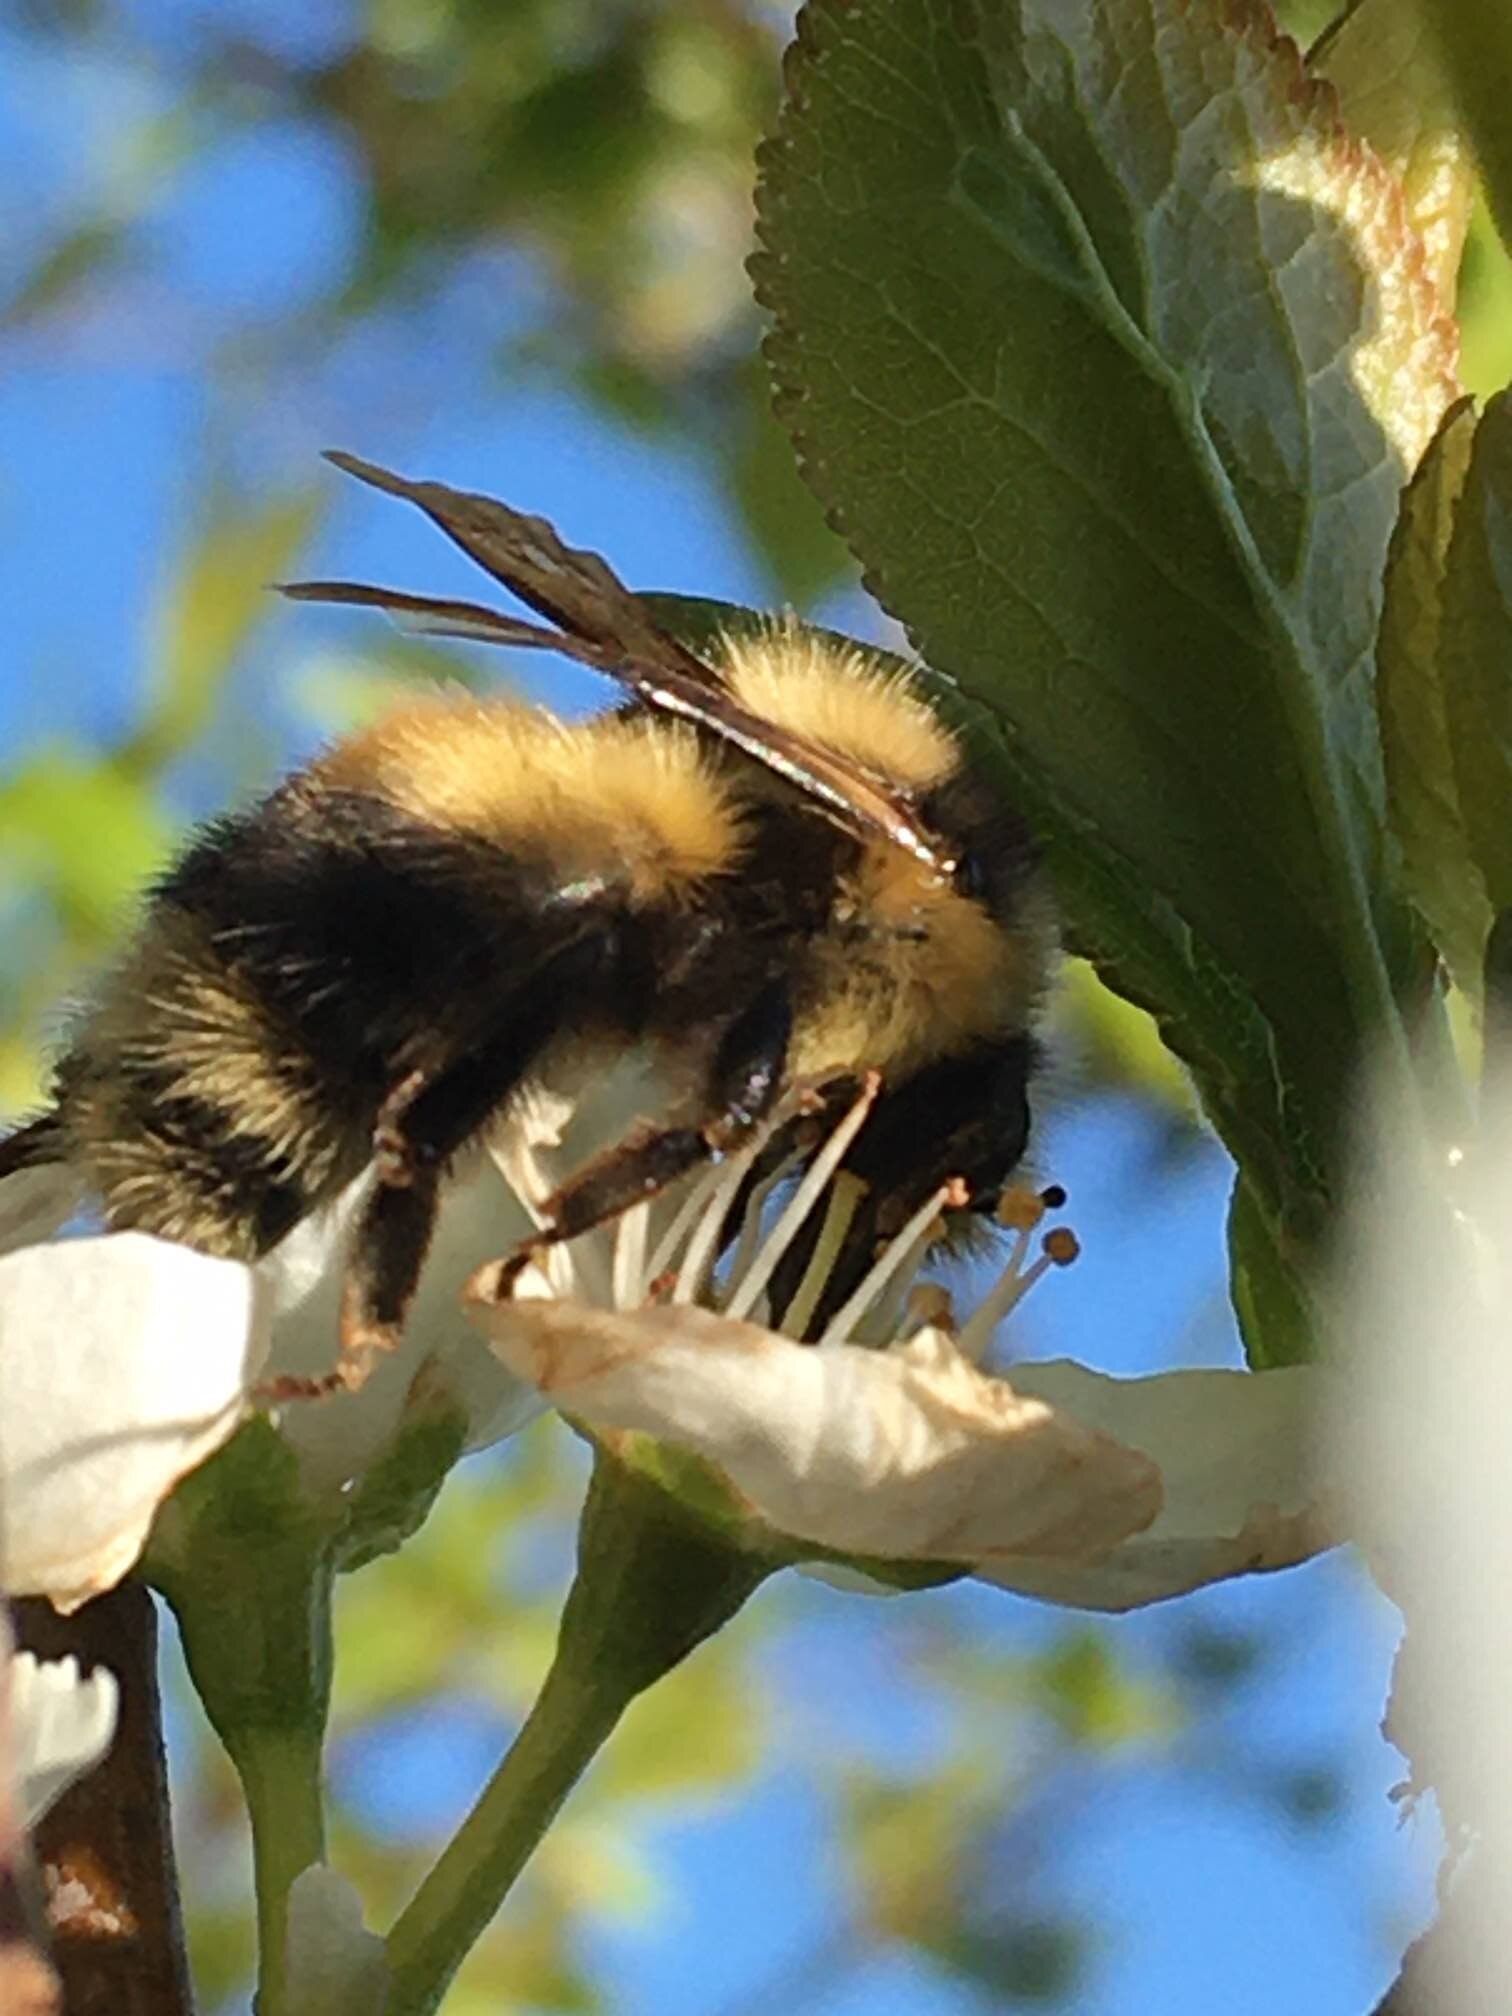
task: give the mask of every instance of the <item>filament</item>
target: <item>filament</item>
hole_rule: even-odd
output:
[[[747,1315],[767,1285],[776,1266],[797,1235],[864,1122],[877,1095],[881,1083],[876,1074],[869,1075],[861,1093],[809,1167],[744,1279],[730,1300],[726,1313],[738,1319]]]

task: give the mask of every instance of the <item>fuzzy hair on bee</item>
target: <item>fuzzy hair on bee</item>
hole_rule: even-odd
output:
[[[424,633],[557,650],[620,683],[619,709],[571,723],[517,700],[441,692],[409,700],[291,775],[258,803],[207,825],[149,894],[139,932],[76,1026],[45,1113],[0,1145],[0,1176],[39,1161],[69,1164],[115,1229],[139,1228],[214,1254],[255,1262],[370,1166],[374,1176],[351,1237],[336,1371],[300,1391],[356,1386],[402,1331],[452,1162],[537,1081],[578,1081],[629,1049],[652,1059],[668,1105],[575,1174],[549,1203],[541,1242],[571,1237],[755,1137],[789,1089],[881,1075],[881,1096],[846,1160],[868,1199],[850,1234],[856,1272],[878,1236],[949,1176],[979,1208],[991,1204],[1026,1148],[1036,1018],[1055,935],[1036,850],[1022,821],[986,787],[915,681],[851,646],[780,621],[694,654],[594,555],[567,548],[549,525],[487,498],[332,455],[347,473],[417,506],[545,624],[475,605],[335,580],[285,587],[293,600],[371,606]]]

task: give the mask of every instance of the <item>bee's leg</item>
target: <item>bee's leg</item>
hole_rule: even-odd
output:
[[[338,1363],[331,1373],[318,1377],[286,1376],[268,1384],[262,1397],[276,1402],[360,1389],[382,1355],[398,1346],[434,1230],[446,1161],[488,1118],[518,1082],[540,1043],[523,1044],[522,1032],[512,1020],[508,1037],[435,1075],[413,1072],[397,1083],[382,1105],[374,1134],[374,1184],[353,1232],[340,1309]]]
[[[326,1377],[277,1379],[266,1391],[271,1399],[314,1397],[362,1386],[380,1355],[398,1346],[434,1229],[443,1174],[450,1158],[484,1126],[518,1084],[562,1020],[563,996],[596,978],[613,947],[607,935],[581,937],[539,970],[529,987],[521,991],[497,1036],[438,1071],[415,1070],[396,1082],[378,1111],[373,1138],[376,1182],[355,1229],[341,1306],[339,1363]]]
[[[354,1239],[343,1289],[340,1318],[340,1358],[332,1378],[336,1385],[351,1391],[362,1385],[381,1353],[397,1347],[434,1229],[439,1204],[440,1170],[435,1167],[398,1184],[378,1180],[367,1202]]]
[[[385,1182],[380,1174],[365,1204],[353,1236],[343,1288],[339,1322],[339,1359],[332,1372],[322,1375],[279,1374],[259,1387],[258,1398],[269,1404],[317,1398],[362,1387],[381,1355],[397,1346],[431,1238],[438,1209],[441,1170],[437,1167],[408,1175],[402,1183]]]
[[[766,988],[724,1034],[710,1075],[708,1104],[712,1117],[700,1127],[640,1128],[584,1165],[543,1207],[550,1223],[507,1258],[500,1275],[502,1295],[540,1248],[572,1238],[646,1200],[703,1163],[738,1148],[769,1111],[781,1090],[792,1023],[792,1005],[786,982]]]

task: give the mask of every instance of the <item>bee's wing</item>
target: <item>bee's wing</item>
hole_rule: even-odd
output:
[[[291,600],[374,608],[389,616],[401,629],[420,635],[464,639],[562,651],[568,642],[559,632],[506,616],[483,605],[463,600],[422,596],[339,579],[274,584],[279,592]]]
[[[601,663],[612,656],[718,688],[722,684],[715,673],[658,625],[645,607],[598,554],[568,547],[546,520],[516,511],[493,499],[435,482],[413,481],[338,450],[326,457],[346,473],[417,506],[479,566],[570,636],[595,647]]]
[[[290,584],[282,592],[296,598],[378,607],[405,626],[431,634],[558,650],[620,681],[650,707],[699,724],[796,786],[838,825],[860,838],[884,837],[944,872],[952,866],[906,796],[836,753],[751,711],[736,698],[718,672],[668,633],[598,554],[567,547],[547,520],[515,511],[495,500],[438,483],[411,481],[353,456],[332,451],[327,458],[348,474],[416,505],[481,567],[560,630],[546,630],[472,604],[341,582]]]

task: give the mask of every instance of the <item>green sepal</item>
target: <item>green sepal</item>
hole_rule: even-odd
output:
[[[345,1516],[335,1540],[335,1561],[339,1572],[350,1572],[400,1548],[425,1522],[448,1475],[465,1450],[467,1412],[442,1388],[438,1386],[413,1396],[387,1447],[366,1469],[342,1504]]]
[[[339,1507],[322,1507],[303,1489],[297,1457],[266,1418],[258,1416],[178,1488],[156,1522],[144,1569],[174,1610],[193,1686],[240,1776],[251,1822],[258,1911],[258,2016],[305,2016],[289,2005],[286,1960],[288,1894],[295,1877],[324,1856],[323,1748],[329,1712],[333,1657],[331,1606]]]
[[[324,1729],[330,1688],[329,1592],[334,1569],[335,1521],[312,1501],[302,1486],[297,1459],[265,1417],[250,1420],[225,1447],[181,1484],[157,1520],[144,1564],[148,1580],[165,1596],[178,1619],[191,1675],[212,1722],[234,1757],[248,1728]]]
[[[768,1564],[769,1569],[823,1564],[855,1571],[889,1587],[904,1591],[941,1586],[971,1572],[960,1563],[905,1560],[841,1552],[783,1532],[756,1514],[714,1463],[685,1450],[642,1433],[628,1433],[601,1440],[598,1445],[630,1474],[665,1493],[683,1515],[692,1518],[736,1550]]]

